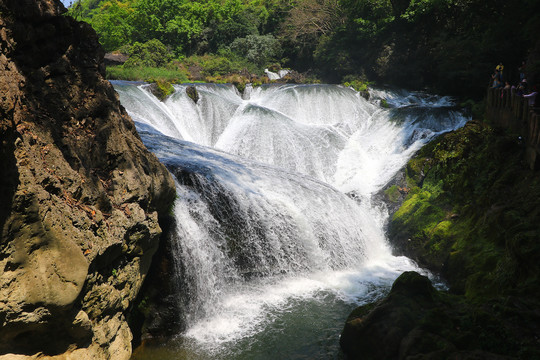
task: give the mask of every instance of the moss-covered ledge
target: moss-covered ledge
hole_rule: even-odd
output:
[[[480,123],[472,122],[461,129],[443,136],[425,147],[408,164],[406,170],[406,183],[409,193],[400,208],[393,214],[388,227],[389,237],[397,253],[408,255],[424,266],[441,273],[449,282],[452,291],[472,297],[496,296],[506,292],[529,293],[540,289],[536,280],[540,270],[535,258],[540,252],[540,247],[535,239],[540,238],[540,175],[528,169],[522,159],[524,149],[518,138],[495,130]]]
[[[531,171],[523,159],[524,146],[517,137],[477,122],[470,122],[463,128],[440,137],[423,148],[407,165],[403,178],[385,190],[384,195],[389,202],[398,201],[406,194],[402,204],[391,217],[387,232],[395,253],[409,256],[421,265],[442,275],[448,282],[450,292],[435,291],[418,285],[426,282],[414,274],[403,274],[395,283],[388,297],[378,303],[356,309],[348,318],[340,343],[348,359],[430,359],[449,358],[500,359],[539,359],[540,355],[537,336],[540,330],[540,288],[538,259],[540,250],[540,173]],[[368,344],[386,344],[374,347]]]

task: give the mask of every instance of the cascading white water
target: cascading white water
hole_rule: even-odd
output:
[[[184,86],[176,85],[176,93],[161,103],[147,92],[144,85],[115,82],[121,101],[135,121],[144,142],[168,167],[176,177],[178,198],[175,205],[178,228],[177,258],[178,280],[182,285],[183,317],[188,329],[182,337],[195,341],[195,348],[203,347],[210,358],[226,353],[235,358],[241,358],[238,346],[257,347],[258,339],[239,346],[249,338],[255,339],[284,318],[313,302],[340,304],[361,303],[384,291],[401,271],[415,267],[408,259],[392,257],[386,243],[383,228],[387,215],[384,205],[373,202],[372,195],[381,189],[425,142],[437,134],[462,126],[467,119],[452,106],[450,99],[416,93],[373,91],[373,100],[367,101],[353,90],[341,86],[321,85],[279,85],[252,89],[248,100],[243,100],[234,87],[221,85],[196,85],[201,99],[196,105],[187,95]],[[383,96],[393,108],[385,109],[377,105]]]

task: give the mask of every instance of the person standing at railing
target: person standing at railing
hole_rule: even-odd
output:
[[[498,75],[498,80],[501,88],[502,87],[504,86],[503,78],[504,80],[503,73],[504,67],[502,63],[501,61],[496,67],[495,70],[497,77]]]
[[[523,96],[527,91],[527,83],[526,79],[523,79],[518,85],[516,89],[516,95],[521,96]]]
[[[528,100],[528,104],[530,108],[534,107],[536,98],[538,93],[537,90],[537,85],[533,86],[533,91],[528,94],[522,96]]]
[[[500,88],[504,86],[502,82],[502,77],[499,71],[499,70],[496,69],[494,74],[492,76],[493,81],[492,84],[492,88]]]

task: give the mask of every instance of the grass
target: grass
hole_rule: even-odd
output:
[[[120,80],[139,81],[154,82],[158,81],[172,83],[182,83],[189,82],[188,76],[185,71],[177,69],[161,68],[139,67],[136,68],[132,67],[125,67],[121,65],[116,66],[108,66],[106,70],[106,77],[110,80]]]

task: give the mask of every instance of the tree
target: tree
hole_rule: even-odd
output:
[[[92,17],[87,19],[99,35],[99,41],[107,51],[112,51],[117,49],[123,45],[130,44],[134,30],[131,20],[133,13],[133,8],[131,8],[129,2],[122,2],[115,0],[111,0],[102,3],[100,7],[91,11]]]
[[[272,35],[249,35],[244,38],[236,38],[230,46],[231,51],[253,63],[259,66],[263,66],[278,59],[282,52],[282,49],[278,40]]]
[[[285,35],[293,40],[303,40],[312,41],[322,35],[326,35],[332,32],[338,25],[342,24],[344,19],[339,0],[301,0],[289,11],[289,15],[285,21],[283,27],[283,31]]]

